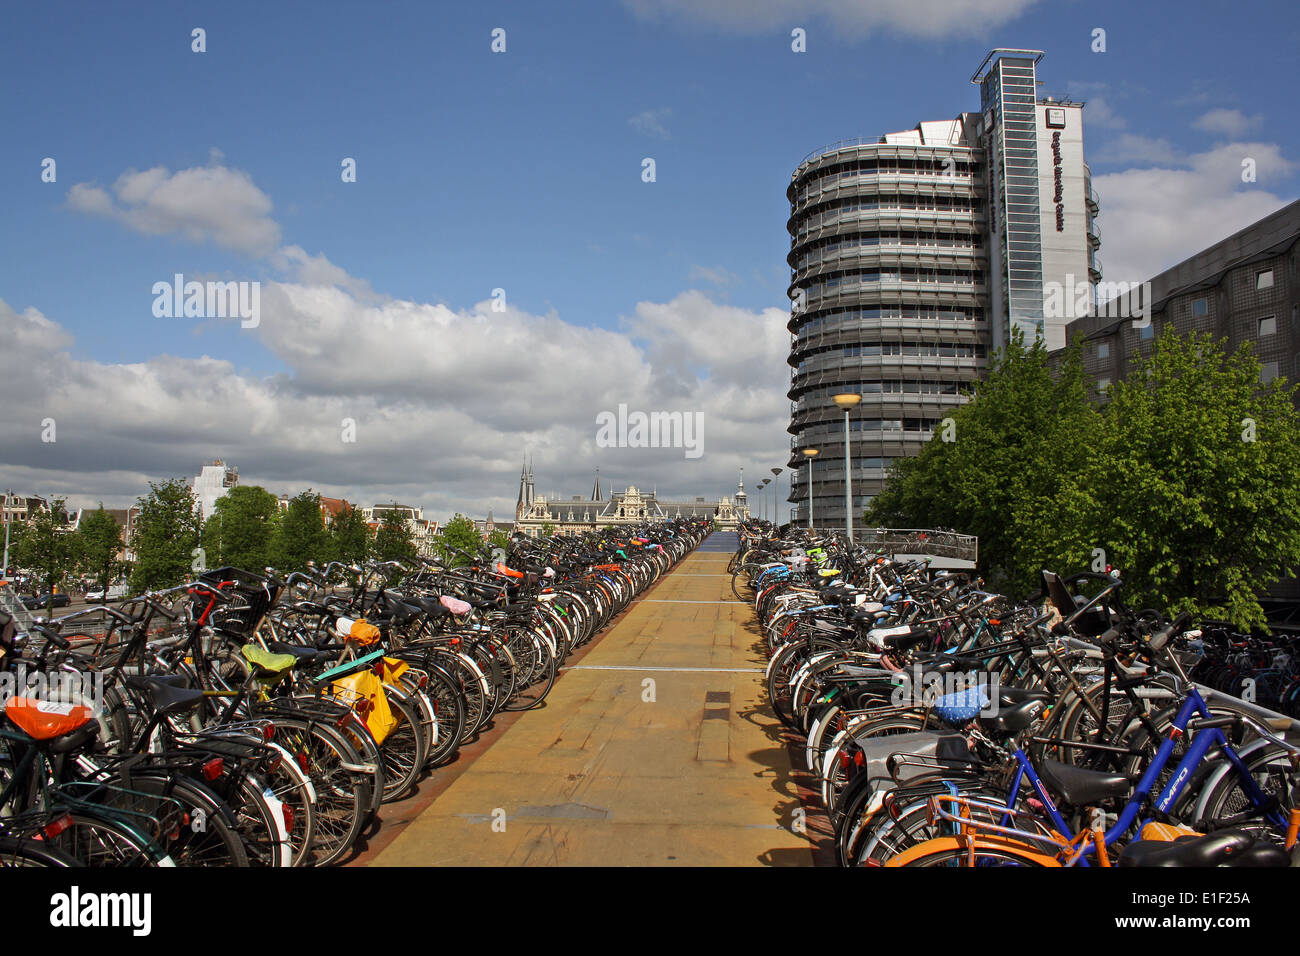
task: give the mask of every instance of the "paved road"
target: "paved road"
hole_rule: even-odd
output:
[[[779,724],[762,702],[762,649],[749,606],[733,601],[726,567],[735,537],[715,534],[641,599],[553,689],[545,708],[521,715],[461,776],[372,860],[373,865],[812,865],[811,842],[791,828],[799,802]]]

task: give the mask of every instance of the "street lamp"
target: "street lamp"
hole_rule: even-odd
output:
[[[807,458],[808,464],[808,527],[811,531],[814,527],[813,510],[813,458],[819,454],[820,449],[810,447],[802,449],[802,454]]]
[[[773,476],[774,489],[773,512],[773,525],[779,525],[778,505],[779,493],[779,475],[783,469],[779,467],[775,467],[770,470]]]
[[[6,489],[4,502],[5,514],[5,539],[3,561],[3,569],[0,573],[0,581],[7,582],[8,576],[8,571],[10,547],[11,501],[12,491]]]
[[[766,520],[766,499],[764,491],[767,485],[771,482],[771,478],[765,478],[759,483],[760,501],[760,520]]]
[[[844,447],[845,463],[846,528],[847,537],[851,547],[853,542],[853,511],[851,481],[851,467],[850,416],[851,410],[861,402],[861,395],[854,393],[839,393],[832,397],[834,402],[845,411],[845,443]]]

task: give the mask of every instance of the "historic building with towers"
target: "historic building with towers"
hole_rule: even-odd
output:
[[[733,528],[750,515],[742,474],[735,495],[711,500],[701,496],[690,500],[660,500],[655,489],[646,493],[634,485],[605,497],[598,468],[590,497],[538,496],[532,466],[526,463],[521,469],[520,484],[516,508],[515,530],[535,537],[548,525],[557,533],[583,532],[612,527],[633,526],[648,522],[670,521],[680,518],[706,517],[715,521],[720,528]]]

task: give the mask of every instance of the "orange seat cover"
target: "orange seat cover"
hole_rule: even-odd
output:
[[[57,703],[22,697],[13,697],[6,702],[5,712],[11,721],[31,737],[37,740],[48,740],[62,736],[78,729],[91,719],[91,713],[87,706]]]

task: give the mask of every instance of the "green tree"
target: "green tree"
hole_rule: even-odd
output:
[[[539,537],[544,539],[555,535],[556,531],[556,526],[549,522],[544,522],[539,531]]]
[[[504,530],[497,528],[492,531],[488,536],[486,542],[487,547],[493,550],[500,549],[508,554],[510,547],[510,537]]]
[[[200,516],[194,494],[183,479],[176,478],[157,484],[150,482],[150,493],[138,500],[140,511],[131,545],[137,556],[130,578],[131,590],[135,592],[172,586],[187,580],[195,568],[209,566],[205,556],[198,551]]]
[[[78,568],[85,574],[93,576],[101,590],[106,590],[123,569],[125,564],[119,558],[123,542],[122,529],[110,513],[106,512],[101,501],[97,510],[83,514],[79,529],[81,559]]]
[[[367,559],[371,552],[373,535],[360,510],[352,507],[346,507],[335,516],[329,528],[331,543],[332,559],[349,564],[359,563]]]
[[[1295,385],[1278,379],[1261,386],[1259,364],[1247,342],[1230,356],[1206,333],[1179,336],[1169,327],[1156,341],[1150,359],[1136,358],[1126,379],[1113,386],[1093,452],[1087,456],[1088,467],[1075,488],[1065,490],[1084,507],[1071,512],[1057,505],[1072,545],[1101,550],[1123,576],[1127,601],[1134,606],[1226,618],[1240,627],[1262,626],[1266,620],[1255,593],[1300,568],[1300,419],[1294,406]]]
[[[466,558],[453,552],[449,549],[454,548],[474,554],[478,551],[483,543],[481,534],[475,526],[473,520],[457,512],[452,519],[448,521],[435,540],[435,547],[442,562],[446,565],[454,567],[468,563]]]
[[[305,491],[291,499],[271,543],[270,553],[273,565],[278,571],[289,572],[305,568],[309,560],[321,563],[331,560],[332,548],[331,538],[325,528],[320,505],[320,496],[310,491]]]
[[[952,410],[917,457],[895,460],[885,489],[875,498],[865,517],[869,524],[900,527],[950,527],[980,538],[980,564],[992,585],[1018,595],[1037,589],[1037,574],[1045,560],[1067,550],[1059,531],[1056,514],[1045,512],[1044,501],[1060,506],[1074,500],[1063,489],[1078,489],[1077,476],[1087,463],[1099,424],[1099,413],[1088,400],[1078,341],[1065,354],[1054,379],[1041,341],[1027,347],[1017,334],[1005,349],[993,357],[986,378],[978,383],[968,403]]]
[[[394,508],[383,510],[373,541],[374,556],[380,561],[413,561],[418,552],[412,531],[407,522],[406,514]]]
[[[271,542],[279,521],[279,509],[276,497],[261,486],[241,486],[233,488],[217,500],[212,514],[205,523],[203,529],[203,543],[209,566],[231,566],[259,573],[269,563]]]
[[[46,510],[38,511],[28,519],[13,545],[13,560],[16,565],[35,573],[41,584],[41,593],[48,592],[61,583],[66,575],[75,569],[80,553],[80,539],[77,534],[68,530],[68,517],[64,499],[54,499]]]

